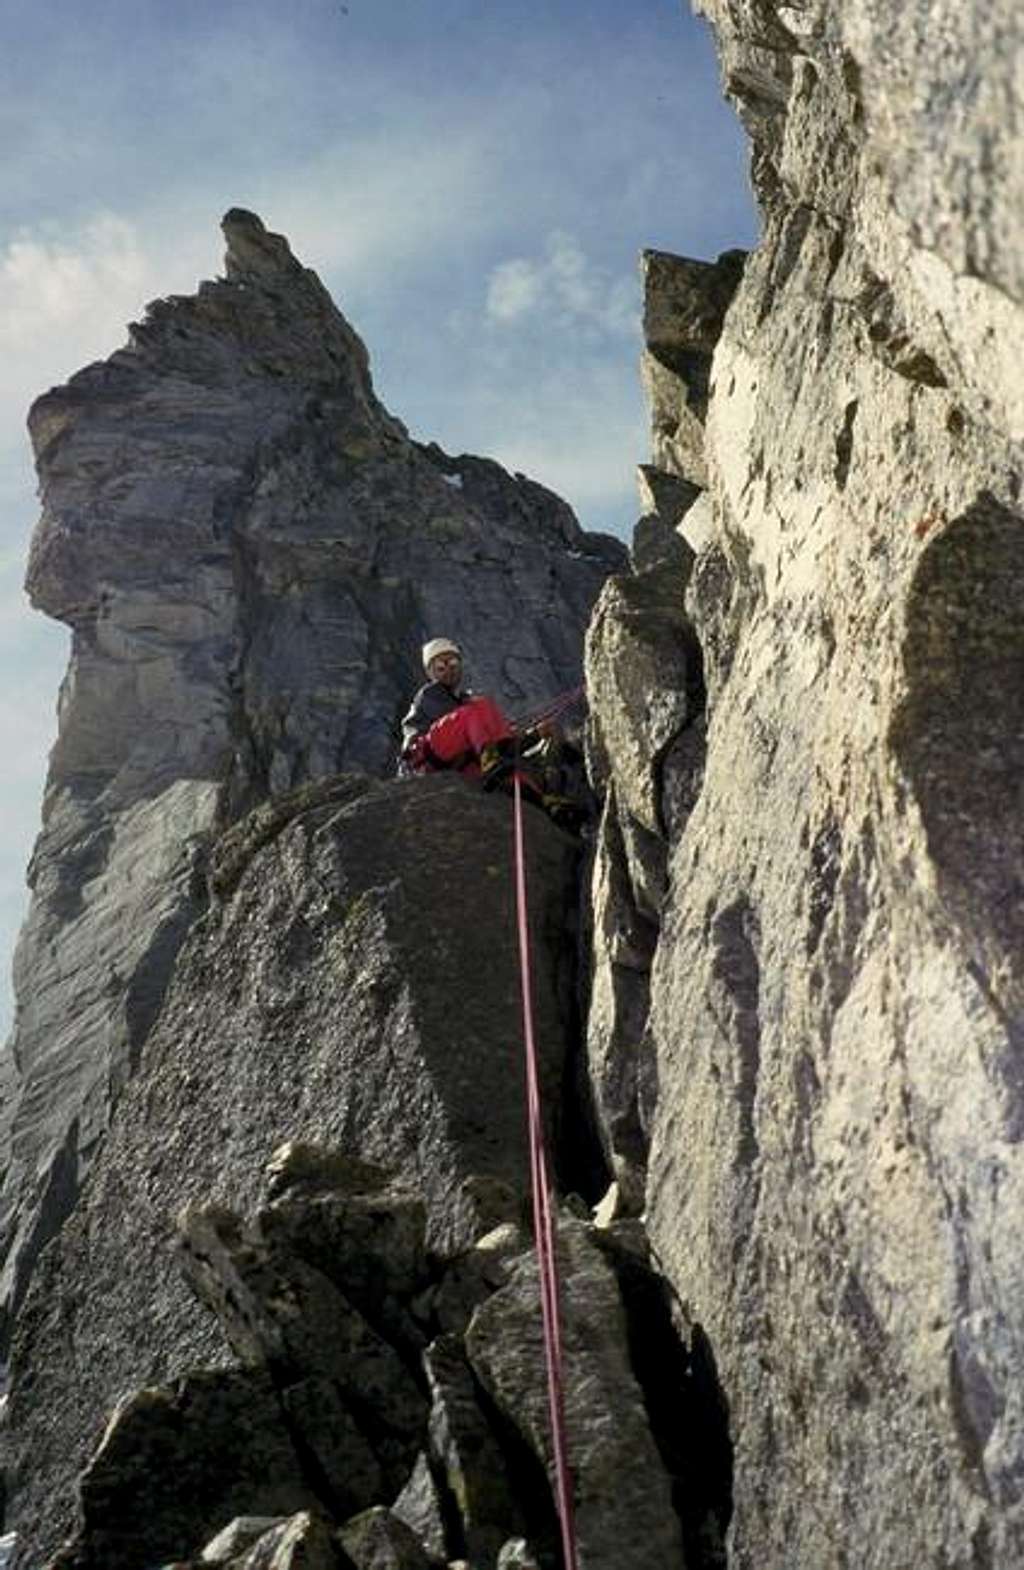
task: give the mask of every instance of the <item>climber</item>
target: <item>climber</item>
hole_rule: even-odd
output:
[[[416,692],[402,726],[402,768],[404,773],[420,773],[453,768],[468,778],[479,778],[487,790],[510,778],[524,752],[554,733],[549,722],[519,736],[494,700],[464,688],[462,650],[447,638],[434,638],[423,646],[422,663],[429,680]],[[521,781],[529,789],[536,789],[533,781],[521,771]]]
[[[510,789],[517,778],[525,800],[541,807],[553,821],[572,835],[582,834],[593,816],[594,802],[586,785],[581,752],[562,737],[554,718],[549,715],[520,730],[509,721],[492,698],[472,693],[462,685],[463,665],[461,648],[449,639],[435,638],[422,647],[423,669],[430,679],[417,691],[403,723],[400,773],[407,776],[452,768],[468,779],[478,779],[485,789]],[[564,696],[556,707],[566,707]]]

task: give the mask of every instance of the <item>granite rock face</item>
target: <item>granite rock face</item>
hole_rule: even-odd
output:
[[[318,281],[252,213],[227,214],[225,277],[188,296],[154,302],[124,348],[36,401],[29,418],[44,502],[27,573],[32,602],[72,628],[72,650],[32,871],[33,901],[16,956],[17,1023],[4,1061],[0,1140],[0,1299],[19,1302],[36,1254],[68,1213],[155,1017],[183,938],[198,913],[196,863],[208,833],[268,796],[349,768],[384,773],[394,764],[398,717],[420,679],[419,644],[440,631],[464,641],[474,682],[516,712],[579,682],[581,631],[602,580],[624,557],[618,542],[582,533],[568,507],[543,487],[483,460],[416,445],[373,396],[365,348]]]
[[[823,1564],[1005,1566],[1024,1559],[1024,1266],[1016,1242],[1024,1217],[1024,901],[1024,757],[1024,407],[1019,366],[1024,333],[1022,14],[1017,4],[899,7],[870,0],[795,7],[753,0],[704,0],[719,41],[727,86],[749,130],[765,237],[747,262],[713,357],[704,448],[712,527],[691,571],[685,609],[701,643],[707,689],[707,740],[700,794],[686,820],[668,831],[667,891],[653,966],[648,1024],[656,1092],[646,1203],[653,1244],[718,1372],[734,1443],[729,1563],[739,1570],[811,1570]]]
[[[75,1211],[41,1259],[15,1342],[9,1482],[29,1570],[75,1525],[74,1570],[131,1552],[108,1504],[148,1448],[191,1478],[205,1440],[183,1420],[192,1397],[216,1428],[248,1401],[264,1466],[241,1445],[218,1482],[199,1465],[195,1514],[160,1537],[189,1563],[232,1516],[282,1517],[234,1555],[240,1566],[324,1562],[551,1565],[554,1542],[536,1262],[522,1234],[523,1139],[512,956],[495,957],[492,934],[509,931],[507,805],[446,779],[387,785],[332,773],[342,763],[380,770],[392,747],[381,717],[412,682],[416,641],[470,592],[501,631],[485,648],[534,649],[483,677],[512,706],[571,679],[518,562],[536,559],[581,618],[606,577],[588,634],[589,764],[604,806],[594,856],[594,965],[586,1049],[600,1140],[619,1189],[594,1226],[562,1210],[568,1424],[584,1565],[796,1570],[923,1565],[998,1570],[1024,1562],[1024,798],[1024,240],[1021,223],[1023,17],[1017,4],[896,6],[889,0],[707,0],[728,88],[748,129],[765,235],[749,258],[645,256],[645,371],[654,428],[631,564],[574,534],[554,499],[488,465],[414,447],[373,401],[359,344],[281,242],[244,214],[229,218],[229,279],[155,312],[131,351],[36,408],[41,467],[69,504],[46,515],[33,566],[38,595],[76,626],[75,666],[22,963],[56,1022],[63,977],[32,957],[60,915],[63,959],[98,988],[93,947],[120,957],[102,995],[85,990],[77,1098],[41,1138],[43,1105],[72,1058],[40,1012],[16,1064],[24,1085],[11,1196],[25,1196],[25,1249]],[[566,925],[576,851],[537,817],[530,835],[551,1144],[566,1151],[566,1057],[576,1032]],[[108,519],[117,561],[142,562],[148,474],[197,433],[188,411],[201,386],[206,409],[198,486],[166,598],[114,591],[108,632],[96,564]],[[130,376],[161,440],[135,454],[127,513],[72,499],[104,479],[102,420]],[[353,602],[315,690],[324,580]],[[125,718],[124,756],[100,758],[96,704],[110,690]],[[75,1514],[71,1484],[115,1398],[136,1386],[85,1473]],[[187,1203],[179,1245],[204,1314],[171,1266],[174,1215]],[[430,538],[431,594],[402,572]],[[258,1170],[278,1139],[292,1141],[262,1192]],[[361,533],[371,475],[386,516]],[[230,446],[257,407],[261,434]]]
[[[222,896],[186,942],[160,1016],[122,1097],[86,1193],[39,1265],[14,1341],[11,1416],[17,1439],[10,1472],[11,1520],[36,1556],[68,1530],[75,1477],[116,1397],[138,1386],[166,1385],[190,1369],[236,1361],[285,1370],[327,1414],[331,1389],[353,1402],[342,1367],[345,1339],[362,1350],[363,1384],[378,1367],[383,1419],[403,1461],[414,1394],[403,1385],[394,1358],[416,1364],[424,1338],[402,1306],[427,1287],[426,1256],[459,1254],[493,1225],[480,1196],[497,1185],[521,1208],[529,1176],[511,867],[510,801],[444,775],[383,783],[352,775],[307,787],[274,806],[275,831],[268,837],[269,809],[258,810],[227,834],[213,865]],[[534,1007],[550,1139],[557,1141],[574,995],[575,937],[568,928],[578,847],[534,808],[526,818],[531,918],[537,946]],[[294,1144],[272,1170],[271,1203],[247,1231],[233,1218],[258,1203],[266,1154],[286,1140]],[[218,1317],[200,1311],[172,1263],[178,1213],[186,1206],[187,1275]],[[305,1141],[336,1147],[348,1160],[325,1167],[302,1155]],[[400,1184],[406,1199],[374,1204],[378,1167]],[[336,1184],[365,1191],[337,1202]],[[398,1492],[379,1444],[374,1452]]]
[[[629,1360],[625,1317],[614,1269],[582,1222],[567,1219],[559,1226],[566,1441],[573,1481],[574,1511],[581,1563],[593,1570],[638,1570],[651,1565],[682,1566],[684,1539],[669,1480],[652,1434],[644,1397]],[[554,1476],[537,1262],[532,1254],[519,1264],[510,1281],[476,1310],[465,1338],[469,1362],[491,1397]]]
[[[649,251],[643,255],[645,381],[651,401],[653,459],[637,471],[641,502],[646,509],[636,527],[628,572],[610,577],[601,592],[588,628],[585,659],[590,715],[586,747],[591,780],[604,799],[592,872],[593,965],[587,1027],[590,1079],[605,1151],[624,1205],[641,1210],[657,1077],[647,1027],[650,971],[666,892],[668,841],[679,834],[700,790],[704,753],[703,651],[684,601],[697,553],[710,533],[710,506],[703,453],[712,355],[725,313],[742,274],[743,252],[727,252],[714,264]]]

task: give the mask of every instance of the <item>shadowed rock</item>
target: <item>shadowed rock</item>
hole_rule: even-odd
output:
[[[380,784],[365,781],[355,799],[344,780],[334,804],[320,792],[269,840],[259,835],[231,895],[192,935],[85,1199],[44,1259],[14,1350],[12,1520],[40,1556],[69,1525],[73,1479],[117,1393],[230,1357],[221,1329],[201,1314],[167,1262],[173,1216],[191,1201],[247,1212],[258,1205],[266,1152],[287,1139],[319,1142],[395,1174],[407,1197],[383,1223],[371,1200],[289,1189],[260,1212],[269,1247],[293,1247],[325,1291],[344,1291],[344,1251],[381,1227],[383,1270],[375,1287],[365,1264],[353,1274],[352,1291],[380,1331],[392,1334],[386,1303],[417,1271],[423,1216],[431,1249],[457,1253],[478,1236],[481,1177],[495,1178],[522,1197],[529,1178],[511,864],[510,803],[448,776]],[[526,822],[535,960],[537,1026],[550,1135],[557,1133],[564,1052],[571,1029],[573,938],[565,933],[577,848],[540,813],[529,808]],[[332,1266],[324,1256],[334,1235],[342,1252]],[[324,1391],[308,1390],[305,1399],[324,1408]]]
[[[588,1062],[602,1140],[625,1202],[640,1211],[649,1134],[646,1126],[654,1097],[649,1045],[646,1037],[650,969],[658,938],[670,839],[679,832],[698,792],[703,750],[703,671],[700,647],[683,603],[694,554],[674,529],[652,515],[637,525],[636,571],[610,578],[600,594],[586,639],[586,671],[589,700],[588,757],[592,779],[604,798],[592,872],[593,964],[587,1031]]]
[[[30,879],[34,896],[16,956],[17,1027],[0,1075],[0,1306],[20,1303],[37,1253],[67,1217],[158,1012],[183,939],[202,910],[202,853],[212,831],[267,797],[345,769],[391,770],[400,714],[420,679],[419,644],[442,631],[466,644],[474,684],[517,712],[579,683],[582,629],[602,580],[625,556],[618,542],[582,533],[569,507],[541,486],[487,461],[418,446],[373,395],[366,350],[318,280],[254,214],[235,209],[225,217],[226,276],[190,295],[155,301],[130,331],[130,344],[37,400],[29,417],[44,507],[32,545],[27,584],[34,604],[71,627],[72,651]]]
[[[581,1222],[562,1220],[557,1231],[562,1288],[565,1419],[581,1561],[592,1570],[646,1570],[653,1564],[681,1569],[684,1562],[680,1524],[673,1507],[670,1484],[652,1438],[642,1395],[629,1364],[625,1315],[613,1269]],[[553,1476],[539,1282],[535,1256],[521,1262],[511,1281],[476,1310],[465,1340],[471,1366],[495,1402]]]
[[[256,1539],[244,1554],[217,1561],[225,1565],[225,1570],[349,1570],[349,1565],[338,1543],[336,1535],[326,1523],[308,1512],[301,1512],[290,1519],[271,1526]],[[211,1563],[211,1544],[204,1552],[200,1563]]]
[[[429,1570],[435,1565],[409,1527],[389,1510],[379,1506],[347,1521],[337,1534],[340,1544],[356,1570]]]
[[[185,1557],[235,1514],[286,1515],[318,1506],[282,1423],[278,1397],[267,1374],[254,1371],[191,1374],[171,1388],[145,1389],[119,1406],[99,1449],[80,1479],[81,1523],[74,1545],[56,1557],[53,1570],[137,1570],[140,1565]]]

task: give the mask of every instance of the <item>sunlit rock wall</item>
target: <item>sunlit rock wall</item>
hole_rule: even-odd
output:
[[[712,527],[691,571],[685,606],[703,646],[708,744],[700,798],[668,847],[668,889],[653,966],[649,1049],[656,1094],[646,1212],[655,1249],[716,1363],[734,1447],[730,1564],[740,1570],[832,1566],[1008,1566],[1024,1560],[1024,1084],[1024,412],[1024,122],[1020,81],[1024,18],[1015,2],[904,7],[878,0],[786,6],[755,0],[705,0],[721,49],[726,85],[748,129],[765,230],[728,312],[712,367],[704,454]]]

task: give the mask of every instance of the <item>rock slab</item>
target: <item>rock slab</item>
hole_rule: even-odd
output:
[[[263,1247],[300,1249],[312,1297],[322,1303],[339,1291],[323,1270],[336,1243],[338,1268],[375,1229],[371,1194],[341,1222],[293,1155],[288,1173],[274,1168],[282,1206],[266,1205],[259,1178],[269,1151],[286,1140],[319,1142],[390,1173],[409,1196],[380,1230],[390,1241],[375,1287],[354,1271],[352,1301],[409,1355],[408,1322],[388,1309],[423,1259],[422,1225],[433,1253],[456,1253],[476,1240],[484,1178],[522,1197],[529,1179],[511,865],[511,804],[450,776],[381,783],[347,777],[296,793],[271,838],[260,813],[236,831],[218,865],[224,895],[189,938],[161,1015],[130,1082],[88,1193],[43,1260],[15,1340],[10,1414],[15,1443],[10,1514],[35,1562],[70,1528],[74,1481],[117,1394],[141,1385],[166,1384],[192,1367],[224,1365],[233,1357],[219,1325],[201,1313],[168,1261],[181,1206],[212,1204],[243,1214],[262,1204]],[[575,949],[565,918],[574,908],[575,843],[530,808],[526,825],[535,960],[536,1023],[551,1136],[556,1138],[566,1045],[571,1035]],[[316,1351],[314,1332],[260,1318],[253,1322],[276,1365]],[[289,1222],[282,1210],[305,1182],[313,1188]]]

